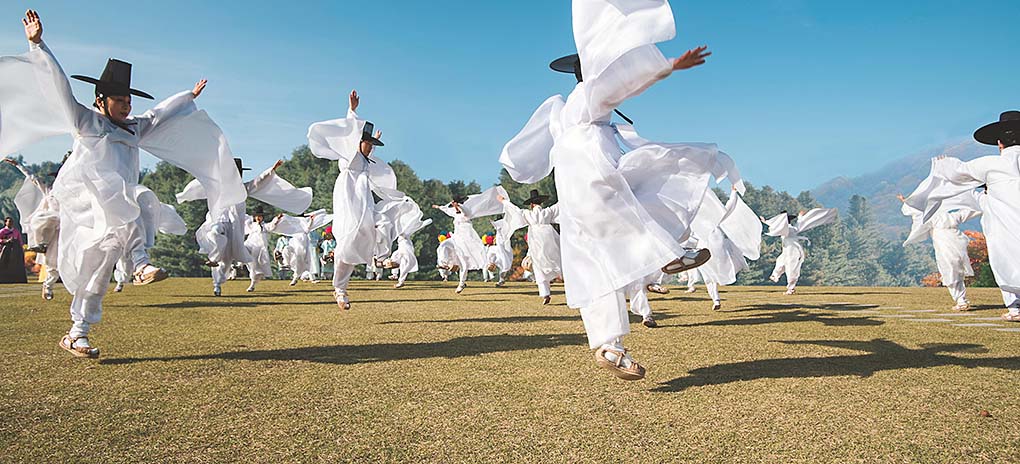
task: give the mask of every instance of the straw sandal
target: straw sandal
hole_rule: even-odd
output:
[[[629,367],[623,367],[623,362],[626,356],[626,350],[618,350],[604,347],[600,347],[595,353],[596,362],[599,366],[608,370],[620,379],[628,381],[633,381],[642,380],[645,376],[646,369],[632,359]],[[617,355],[616,361],[611,361],[605,356],[607,352],[611,352]]]

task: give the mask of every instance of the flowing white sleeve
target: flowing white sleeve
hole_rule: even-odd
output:
[[[518,134],[505,145],[500,155],[499,161],[515,181],[523,183],[535,183],[549,175],[553,168],[551,154],[555,139],[551,126],[552,120],[560,114],[564,104],[562,96],[556,95],[548,99],[536,110],[520,133]]]
[[[799,233],[803,233],[815,228],[835,222],[838,216],[838,210],[834,208],[816,208],[806,212],[799,216],[797,224]]]
[[[182,192],[179,193],[175,196],[178,203],[183,203],[187,201],[193,201],[205,199],[207,198],[205,191],[202,185],[197,179],[192,179],[185,187]]]
[[[785,237],[789,235],[790,231],[790,225],[787,213],[781,213],[771,218],[766,220],[765,224],[770,228],[766,234],[766,235],[776,237]]]
[[[911,219],[911,230],[903,244],[905,246],[924,241],[929,237],[932,227],[930,223],[926,223],[923,219],[923,211],[915,208],[906,202],[904,202],[901,208],[901,213]]]
[[[527,219],[528,223],[533,224],[543,224],[550,225],[559,223],[559,208],[557,204],[549,208],[542,208],[537,211],[533,209],[524,211],[524,215]]]
[[[739,195],[734,195],[727,205],[729,211],[719,226],[729,239],[738,247],[745,258],[752,260],[759,260],[760,254],[763,225],[755,213],[742,199]]]
[[[276,225],[273,232],[277,234],[284,235],[291,237],[306,233],[304,225],[304,218],[300,218],[287,215],[284,215],[275,221]]]
[[[309,148],[313,155],[319,158],[334,160],[345,160],[350,163],[351,158],[357,154],[365,121],[359,119],[354,111],[349,110],[346,118],[313,123],[309,128],[307,136],[309,143]]]
[[[311,187],[297,188],[276,174],[274,169],[270,168],[250,183],[248,190],[248,196],[294,214],[299,214],[307,210],[311,203],[313,194]]]
[[[194,94],[190,91],[183,91],[164,100],[148,111],[137,117],[131,119],[137,123],[137,134],[143,139],[152,129],[173,118],[186,116],[198,110],[197,106],[194,102]]]
[[[504,205],[496,198],[501,195],[504,199],[510,197],[503,187],[497,185],[486,190],[481,193],[469,196],[467,201],[462,205],[462,209],[470,219],[474,219],[497,214],[502,214],[504,210]]]
[[[39,207],[45,196],[44,192],[33,182],[31,182],[29,178],[34,176],[29,175],[15,196],[14,201],[19,213],[21,228],[24,233],[31,233],[30,218]]]
[[[166,204],[160,203],[158,219],[156,225],[159,232],[172,235],[183,235],[187,233],[187,226],[182,217],[178,214],[173,206]]]
[[[0,155],[12,154],[37,141],[56,135],[73,134],[86,125],[93,112],[75,100],[66,76],[50,50],[45,44],[30,44],[30,51],[24,55],[0,57]]]
[[[504,200],[503,204],[504,206],[504,217],[502,220],[512,232],[528,225],[529,224],[522,210],[508,200]]]
[[[574,0],[572,13],[575,42],[581,62],[588,106],[593,117],[598,118],[610,112],[626,99],[641,93],[656,82],[670,75],[672,71],[671,65],[654,44],[672,39],[675,35],[675,25],[671,8],[667,0],[646,0],[626,2],[618,0]]]
[[[223,132],[205,111],[199,110],[185,115],[179,114],[173,117],[154,117],[140,140],[139,146],[151,154],[192,174],[201,185],[208,200],[209,210],[213,217],[218,217],[226,209],[246,200],[247,193],[233,160],[233,156]]]

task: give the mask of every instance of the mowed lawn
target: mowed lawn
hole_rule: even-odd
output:
[[[0,285],[0,329],[6,353],[0,361],[0,462],[677,462],[1020,462],[1020,333],[995,329],[1020,329],[991,319],[1002,313],[997,289],[971,290],[978,312],[946,315],[951,302],[945,289],[853,288],[802,288],[797,296],[782,296],[780,287],[724,288],[724,311],[714,313],[703,289],[689,296],[676,287],[670,295],[651,298],[661,327],[647,330],[635,317],[627,344],[649,371],[644,382],[622,382],[594,364],[578,313],[563,304],[562,286],[554,288],[554,305],[543,307],[532,284],[515,283],[501,289],[475,281],[458,297],[453,283],[415,282],[398,291],[388,282],[355,282],[352,311],[340,313],[332,301],[330,284],[265,282],[254,295],[244,292],[247,281],[228,282],[221,298],[212,297],[210,280],[180,278],[107,296],[104,321],[93,330],[92,340],[103,352],[101,360],[74,359],[56,346],[68,326],[68,295],[62,291],[51,303],[39,299],[37,285]]]

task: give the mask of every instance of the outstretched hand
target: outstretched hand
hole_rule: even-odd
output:
[[[280,167],[284,162],[283,160],[278,160],[271,169],[274,170],[274,171]]]
[[[906,199],[902,194],[897,194],[897,199],[905,203]]]
[[[507,199],[500,194],[497,194],[497,198],[496,196],[497,201],[502,203],[502,202]]]
[[[702,64],[706,63],[706,58],[712,54],[712,52],[707,52],[707,46],[701,46],[694,49],[689,50],[682,55],[681,57],[674,60],[672,67],[674,71],[689,69]]]
[[[350,111],[356,111],[360,103],[360,99],[358,94],[356,90],[352,90],[349,97]]]
[[[193,89],[192,94],[194,98],[198,98],[204,90],[207,84],[207,80],[203,79],[196,83]]]
[[[22,20],[24,26],[26,38],[31,42],[37,44],[41,42],[43,30],[42,24],[39,16],[36,11],[30,9],[26,11],[25,16]]]
[[[0,159],[0,162],[6,163],[11,165],[13,166],[17,166],[18,164],[15,160],[8,158],[4,157],[6,158]]]

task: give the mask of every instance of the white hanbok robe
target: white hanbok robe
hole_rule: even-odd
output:
[[[487,251],[488,263],[497,265],[499,281],[503,281],[503,274],[511,270],[513,264],[514,256],[511,239],[514,230],[506,218],[491,222],[495,232],[494,245],[488,247]]]
[[[217,211],[244,199],[244,191],[222,132],[204,111],[197,110],[190,90],[177,94],[140,116],[130,116],[125,122],[128,129],[116,125],[104,115],[80,104],[75,100],[67,77],[46,45],[31,44],[28,54],[0,58],[0,105],[3,109],[3,125],[0,129],[0,154],[12,153],[36,141],[53,135],[70,134],[74,136],[74,146],[53,186],[53,195],[60,204],[59,268],[65,288],[75,296],[71,306],[73,322],[71,337],[87,334],[89,325],[98,322],[101,316],[101,301],[107,290],[114,266],[126,250],[143,237],[136,221],[140,213],[138,198],[144,187],[138,185],[140,148],[195,175],[210,193],[210,208]]]
[[[614,0],[574,0],[573,5],[573,30],[584,78],[565,100],[558,95],[546,100],[533,115],[523,130],[504,147],[500,161],[515,181],[533,184],[555,170],[560,213],[562,265],[568,306],[581,309],[590,344],[594,348],[629,332],[623,288],[646,277],[686,252],[680,243],[689,234],[689,225],[708,186],[710,171],[718,165],[719,151],[711,144],[660,144],[623,141],[634,149],[622,155],[617,136],[624,134],[610,123],[613,109],[671,74],[673,67],[654,44],[674,38],[675,26],[671,9],[667,0],[647,0],[622,6]]]
[[[438,244],[436,252],[437,258],[437,267],[441,266],[449,268],[448,269],[439,269],[441,276],[445,279],[449,274],[449,269],[455,266],[459,266],[459,262],[455,248],[454,242],[448,238]]]
[[[500,195],[505,197],[509,194],[500,186],[495,186],[479,194],[469,195],[467,200],[457,208],[452,207],[452,203],[443,206],[438,209],[454,219],[454,228],[453,235],[449,240],[453,241],[455,251],[462,277],[470,270],[482,270],[487,264],[485,247],[480,236],[473,226],[471,220],[502,213],[503,208],[501,203],[495,199]]]
[[[749,208],[736,191],[732,192],[725,206],[713,192],[709,191],[693,224],[694,236],[699,238],[697,248],[707,248],[712,254],[711,259],[698,269],[701,277],[706,284],[729,285],[735,283],[737,273],[748,268],[747,260],[757,260],[760,256],[761,239],[763,227],[757,215]]]
[[[293,280],[301,279],[314,280],[313,267],[317,264],[318,258],[309,236],[311,232],[327,225],[333,221],[333,215],[327,214],[326,210],[322,209],[309,214],[313,217],[295,217],[284,215],[276,224],[274,232],[289,237],[288,246],[283,250],[284,262],[293,272]]]
[[[172,235],[184,235],[187,231],[187,225],[173,206],[159,202],[154,192],[148,191],[139,196],[138,202],[140,209],[140,215],[137,222],[142,232],[143,240],[134,242],[134,249],[127,249],[114,268],[114,278],[116,282],[123,284],[131,280],[140,258],[148,256],[148,250],[154,247],[157,233]]]
[[[928,222],[923,222],[923,211],[915,209],[904,202],[901,212],[912,219],[912,230],[904,245],[919,243],[930,237],[935,253],[935,259],[942,283],[950,292],[956,303],[966,303],[965,278],[974,276],[974,271],[970,262],[968,251],[970,239],[958,229],[960,225],[981,215],[980,211],[968,209],[960,209],[952,211],[940,211],[933,215]]]
[[[795,288],[801,274],[801,269],[806,256],[804,242],[809,242],[809,239],[801,234],[818,227],[834,222],[838,216],[838,210],[834,209],[816,208],[799,215],[796,224],[790,224],[787,213],[782,213],[768,219],[766,223],[769,227],[767,235],[782,238],[782,251],[778,258],[771,277],[775,282],[785,273],[787,280],[787,287],[791,290]]]
[[[1005,305],[1015,307],[1020,304],[1020,265],[1016,259],[1020,254],[1020,145],[1002,149],[1000,156],[984,156],[968,162],[963,162],[955,158],[936,159],[933,163],[933,182],[930,188],[916,191],[906,200],[912,207],[925,211],[925,220],[929,221],[947,200],[968,194],[983,185],[987,186],[986,193],[979,196],[982,228],[986,238],[990,265],[1003,296]]]
[[[389,243],[386,247],[391,260],[399,265],[393,270],[393,275],[397,276],[398,283],[403,283],[409,274],[418,271],[418,262],[411,236],[432,223],[432,219],[425,219],[424,214],[419,205],[410,198],[402,194],[397,198],[397,192],[392,192],[389,197],[397,199],[384,200],[377,204],[377,209],[380,216],[384,218],[386,234],[386,239],[393,237],[397,245],[396,250],[389,254]]]
[[[248,251],[245,245],[246,226],[248,222],[245,210],[245,201],[240,201],[216,216],[212,210],[206,217],[206,221],[195,231],[200,253],[207,255],[209,261],[221,264],[213,269],[214,279],[221,283],[225,280],[225,275],[218,275],[226,272],[226,268],[233,263],[250,263],[254,258]],[[269,168],[244,185],[247,196],[295,214],[300,214],[310,206],[312,199],[312,191],[310,187],[297,188],[276,174],[274,168]],[[178,202],[193,201],[208,198],[202,185],[195,180],[189,183],[176,197]]]
[[[560,206],[556,205],[546,208],[539,206],[530,209],[522,210],[505,199],[504,204],[507,220],[515,229],[526,225],[528,229],[528,255],[532,261],[532,270],[535,276],[535,280],[540,288],[540,296],[549,296],[549,283],[563,274],[562,270],[560,244],[560,236],[552,224],[560,223]]]
[[[279,221],[276,219],[268,223],[264,222],[260,223],[256,222],[252,217],[248,216],[246,223],[246,236],[244,245],[252,259],[247,265],[251,282],[256,283],[272,275],[272,258],[269,253],[270,233],[274,232]]]
[[[396,176],[388,164],[374,155],[364,156],[359,150],[365,120],[359,119],[355,111],[349,110],[346,118],[315,123],[310,126],[307,136],[312,154],[319,158],[337,161],[339,174],[335,182],[333,194],[333,233],[337,243],[334,252],[335,263],[344,263],[350,265],[365,264],[372,261],[376,250],[376,213],[373,192],[386,200],[396,188]]]

